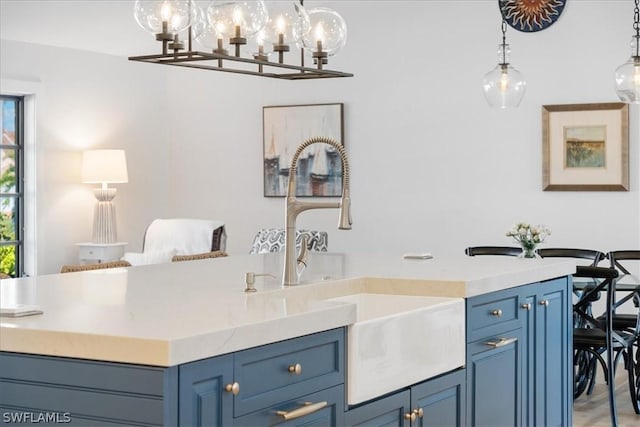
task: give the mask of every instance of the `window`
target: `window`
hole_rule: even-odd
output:
[[[24,223],[24,192],[23,188],[24,176],[24,148],[23,131],[24,101],[22,97],[9,96],[1,95],[0,100],[0,129],[2,133],[2,139],[0,143],[0,272],[15,277],[21,276],[23,271],[24,255],[24,239],[23,235]]]

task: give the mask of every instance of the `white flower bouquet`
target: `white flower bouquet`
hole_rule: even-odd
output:
[[[527,223],[517,223],[513,228],[506,233],[506,236],[511,237],[517,242],[519,243],[523,250],[523,257],[528,258],[536,258],[535,250],[538,245],[543,242],[551,233],[549,229],[542,225],[533,226]]]

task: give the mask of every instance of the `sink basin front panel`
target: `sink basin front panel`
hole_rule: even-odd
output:
[[[347,346],[347,374],[348,378],[347,395],[349,405],[360,403],[463,366],[465,362],[465,312],[463,299],[453,298],[371,294],[355,294],[334,300],[357,303],[358,321],[348,327]]]

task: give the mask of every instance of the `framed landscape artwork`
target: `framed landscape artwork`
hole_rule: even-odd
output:
[[[628,105],[624,103],[600,103],[592,104],[546,105],[542,109],[543,159],[543,191],[629,191],[629,135],[628,124],[629,118]]]
[[[331,138],[343,145],[343,103],[326,104],[275,106],[263,106],[263,151],[264,197],[282,197],[286,195],[292,158],[298,146],[308,138],[320,136]],[[296,196],[304,197],[340,197],[342,190],[342,164],[337,150],[328,144],[316,143],[306,148],[299,156],[297,166]]]

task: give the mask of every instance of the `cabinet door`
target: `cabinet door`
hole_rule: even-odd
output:
[[[533,284],[523,287],[521,306],[524,329],[523,354],[524,372],[523,383],[523,424],[529,426],[556,426],[571,425],[570,417],[572,390],[572,365],[570,357],[571,351],[571,312],[569,287],[567,277],[546,282]]]
[[[522,348],[523,330],[519,328],[468,344],[467,385],[467,425],[480,427],[517,426],[521,424],[522,380]]]
[[[459,370],[414,386],[411,390],[411,410],[419,410],[420,416],[417,418],[418,426],[423,427],[431,426],[436,427],[461,427],[466,425],[465,416],[465,370]]]
[[[571,339],[571,311],[567,279],[563,278],[541,284],[537,295],[535,341],[535,420],[533,426],[560,426],[571,425],[570,419],[572,388]]]
[[[410,414],[411,410],[410,401],[410,391],[407,389],[349,410],[345,415],[345,425],[352,427],[409,427],[410,421],[405,418],[405,414]]]
[[[227,355],[193,362],[179,366],[179,421],[181,426],[228,426],[232,424],[233,393],[225,391],[225,385],[233,383],[233,355]]]

